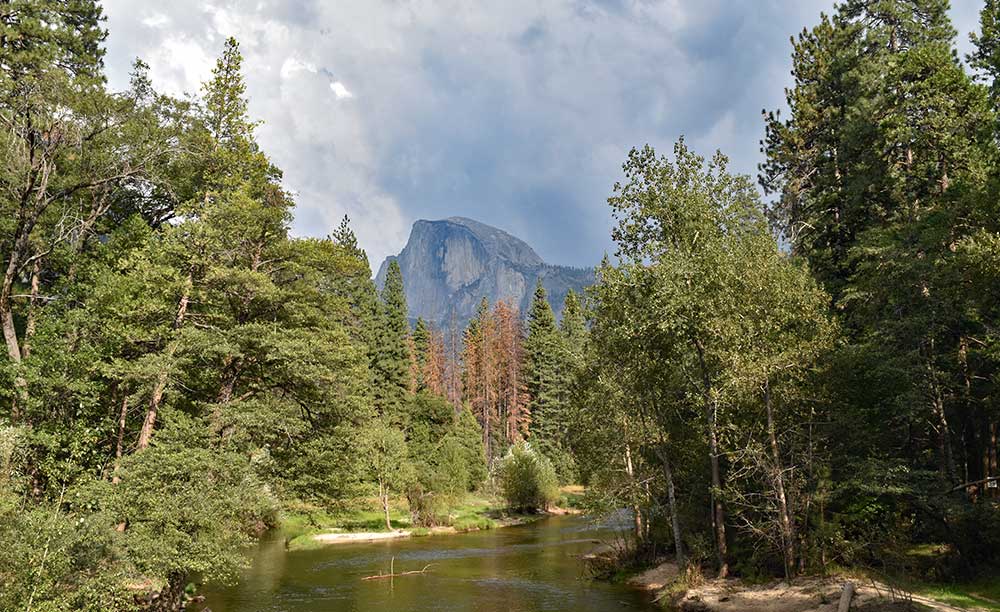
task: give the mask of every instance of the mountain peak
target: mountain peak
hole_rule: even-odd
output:
[[[460,325],[471,319],[480,300],[485,296],[492,304],[503,299],[525,312],[537,279],[541,279],[555,311],[560,313],[566,293],[571,289],[579,291],[593,282],[593,270],[547,265],[528,244],[505,231],[469,218],[455,216],[440,220],[419,220],[414,223],[407,243],[398,256],[388,258],[381,264],[375,283],[382,286],[389,261],[396,259],[400,265],[411,318],[422,317],[441,326],[446,325],[454,318]]]

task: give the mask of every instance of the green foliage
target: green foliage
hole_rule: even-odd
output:
[[[447,523],[449,509],[485,479],[485,472],[481,430],[468,411],[457,412],[445,399],[426,392],[419,392],[410,399],[408,448],[416,476],[406,491],[413,523],[417,525],[430,526]]]
[[[275,500],[268,498],[244,456],[221,448],[211,449],[205,429],[196,422],[176,417],[158,436],[155,444],[146,451],[131,456],[122,464],[121,481],[117,486],[104,486],[99,496],[109,516],[126,526],[123,545],[124,552],[142,576],[186,576],[197,572],[208,580],[232,580],[246,563],[245,550],[256,529],[272,523],[276,509]]]
[[[564,323],[565,329],[561,332],[548,301],[544,287],[539,279],[528,315],[528,334],[524,342],[526,386],[530,398],[529,409],[531,416],[530,433],[533,445],[553,463],[561,482],[572,482],[576,477],[576,467],[570,448],[569,432],[570,420],[568,398],[572,379],[570,342],[579,343],[584,332],[581,312],[572,293],[568,294],[567,301],[570,305],[570,320]]]
[[[57,502],[36,507],[23,507],[20,499],[7,490],[0,489],[0,540],[5,544],[0,549],[0,606],[4,610],[31,609],[59,611],[82,610],[134,610],[134,593],[126,589],[129,566],[120,559],[111,527],[105,514],[65,513]]]
[[[549,460],[526,443],[520,443],[511,447],[506,454],[498,463],[496,467],[497,479],[501,493],[510,508],[516,511],[534,511],[547,509],[558,497],[558,480],[554,469]]]
[[[402,424],[404,399],[407,393],[408,383],[409,352],[407,338],[409,334],[408,313],[401,272],[397,261],[393,260],[389,265],[380,298],[378,345],[377,357],[373,365],[375,377],[375,403],[382,415],[391,419],[398,424]]]

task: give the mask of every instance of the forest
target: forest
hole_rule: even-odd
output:
[[[540,283],[528,312],[484,299],[469,326],[439,329],[409,318],[400,267],[393,262],[380,292],[347,217],[322,240],[290,234],[295,198],[256,139],[239,43],[229,38],[200,93],[179,98],[159,93],[140,59],[124,92],[106,85],[102,9],[96,0],[11,0],[0,5],[0,264],[0,315],[6,356],[0,359],[0,610],[152,610],[203,583],[236,580],[255,538],[306,508],[333,513],[365,503],[392,529],[391,508],[405,507],[415,526],[447,525],[466,494],[493,493],[521,511],[540,512],[558,501],[559,485],[583,484],[585,510],[597,515],[628,511],[630,538],[611,568],[639,567],[668,553],[690,571],[755,579],[823,574],[846,568],[939,581],[976,579],[1000,572],[1000,172],[1000,1],[986,0],[970,56],[960,58],[946,0],[846,0],[791,40],[792,76],[784,110],[766,111],[758,178],[733,173],[723,152],[703,158],[681,138],[667,155],[648,146],[631,149],[607,200],[617,252],[605,256],[586,295],[569,294],[558,320]]]

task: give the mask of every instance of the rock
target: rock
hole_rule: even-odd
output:
[[[712,608],[698,596],[691,596],[683,599],[677,607],[684,612],[711,612]]]
[[[500,300],[505,300],[518,307],[523,315],[527,312],[537,279],[541,279],[555,312],[559,315],[567,292],[571,289],[579,293],[594,281],[594,270],[590,268],[574,268],[547,264],[523,241],[501,230],[467,218],[453,217],[435,221],[420,220],[414,223],[408,242],[398,256],[387,258],[382,264],[376,277],[376,286],[382,287],[389,262],[394,258],[399,262],[411,319],[421,317],[441,329],[446,329],[453,319],[460,329],[473,317],[481,299],[485,297],[493,304]]]

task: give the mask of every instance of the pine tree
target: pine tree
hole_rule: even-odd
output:
[[[404,399],[408,392],[410,353],[408,347],[409,328],[407,308],[402,276],[398,263],[394,260],[389,265],[380,298],[380,325],[377,356],[374,366],[375,374],[375,404],[382,414],[399,422]]]
[[[445,351],[444,339],[439,331],[429,329],[425,361],[422,375],[427,389],[430,393],[444,398],[448,398],[447,377],[448,366]]]
[[[459,330],[457,321],[453,316],[450,322],[446,336],[442,340],[444,355],[444,381],[446,397],[459,413],[463,408],[463,398],[466,392],[463,386],[464,373],[462,361],[464,342],[463,332]]]
[[[498,402],[499,390],[499,356],[496,349],[498,335],[496,322],[487,300],[483,298],[474,317],[466,330],[462,360],[464,368],[463,373],[463,396],[482,428],[483,442],[488,466],[499,456],[503,442]]]
[[[582,356],[587,336],[586,320],[580,299],[574,291],[570,289],[565,297],[560,324],[560,330],[564,338],[569,353],[578,359]]]
[[[369,365],[369,386],[374,388],[376,367],[378,356],[380,325],[378,292],[372,279],[370,265],[366,253],[358,244],[357,238],[350,226],[350,219],[345,215],[338,226],[331,234],[330,239],[342,248],[353,263],[349,271],[337,286],[342,289],[341,297],[350,305],[351,315],[344,323],[352,330],[352,339],[366,347]]]
[[[533,444],[552,461],[561,480],[565,482],[574,478],[573,462],[568,450],[568,432],[569,428],[566,386],[568,382],[564,365],[565,343],[548,300],[545,288],[538,279],[528,315],[528,333],[524,344],[525,360],[526,388],[530,398],[529,411],[531,418],[530,434]]]
[[[11,389],[12,417],[16,422],[32,408],[24,362],[30,350],[42,304],[40,297],[52,289],[45,284],[63,273],[58,260],[72,250],[79,251],[112,206],[111,194],[145,174],[167,149],[156,117],[136,90],[118,98],[104,88],[102,11],[95,1],[16,0],[4,4],[0,18],[0,116],[6,128],[0,138],[4,158],[0,175],[6,194],[0,204],[0,267],[0,323],[8,362],[0,388]]]
[[[978,420],[976,402],[962,391],[963,370],[968,366],[964,347],[972,341],[964,331],[976,328],[955,288],[961,275],[955,267],[957,246],[983,216],[977,191],[991,164],[995,118],[982,87],[975,85],[959,63],[953,48],[955,35],[943,0],[886,0],[878,3],[851,1],[795,42],[793,58],[796,86],[787,91],[791,117],[783,122],[770,114],[761,181],[767,190],[781,195],[773,216],[797,253],[804,255],[843,315],[851,340],[867,362],[851,369],[891,383],[875,385],[886,394],[869,400],[901,424],[899,440],[910,439],[895,450],[921,463],[920,454],[911,454],[913,437],[933,436],[937,468],[943,479],[957,483],[959,471],[954,453],[956,418]],[[989,73],[993,16],[988,5],[983,15],[984,31],[974,62]],[[872,453],[883,451],[883,437],[868,438]],[[866,439],[860,434],[849,438],[859,443]],[[873,386],[859,379],[852,386]]]
[[[530,420],[526,387],[523,372],[524,359],[523,338],[523,331],[518,311],[503,301],[499,301],[494,308],[494,315],[497,325],[497,336],[494,350],[497,354],[499,380],[498,381],[498,417],[504,428],[503,441],[505,447],[515,444],[523,440],[528,431]]]
[[[430,345],[430,331],[426,323],[422,317],[418,317],[411,335],[412,339],[412,366],[413,372],[411,375],[415,389],[424,390],[428,387],[425,375],[428,365]]]

